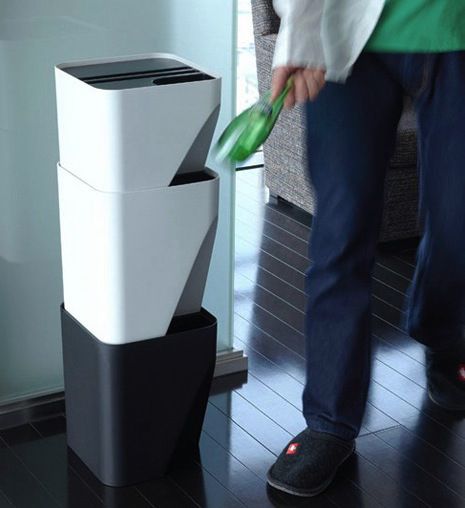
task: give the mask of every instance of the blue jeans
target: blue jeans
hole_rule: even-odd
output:
[[[420,216],[424,233],[418,251],[416,272],[409,291],[407,317],[403,324],[409,335],[427,346],[440,348],[464,338],[465,310],[465,51],[434,54],[364,52],[355,64],[353,72],[345,84],[327,83],[317,100],[307,105],[307,123],[309,174],[316,193],[317,205],[309,247],[311,265],[306,275],[307,304],[305,325],[307,368],[307,380],[303,395],[303,413],[309,427],[350,440],[358,435],[366,404],[370,376],[371,350],[371,279],[382,214],[384,178],[388,162],[393,151],[404,95],[412,95],[417,113],[420,193]]]

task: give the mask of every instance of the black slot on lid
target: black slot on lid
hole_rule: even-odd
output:
[[[124,74],[109,75],[97,77],[82,78],[84,82],[91,84],[114,81],[120,81],[133,79],[150,78],[155,78],[159,76],[169,76],[175,74],[182,74],[187,73],[191,74],[194,70],[190,67],[184,66],[186,67],[180,67],[170,70],[147,71],[147,72]]]
[[[153,83],[158,86],[165,85],[181,83],[200,81],[214,79],[213,77],[201,72],[196,72],[190,73],[179,74],[168,76],[159,77],[153,80]]]
[[[111,62],[78,66],[64,67],[63,71],[97,88],[118,90],[151,86],[200,81],[214,78],[177,60],[166,58],[148,58],[136,60]]]
[[[144,59],[140,59],[124,61],[109,62],[97,64],[92,64],[67,67],[62,70],[82,80],[108,76],[137,74],[151,72],[155,72],[165,70],[172,70],[181,67],[187,67],[184,63],[176,60],[165,58],[148,58]]]

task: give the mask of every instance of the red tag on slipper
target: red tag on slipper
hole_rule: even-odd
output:
[[[458,379],[463,382],[465,382],[465,364],[460,364],[458,370]]]
[[[300,443],[296,442],[295,443],[291,443],[288,447],[287,452],[286,450],[286,455],[295,455],[297,452],[298,448],[300,445]]]

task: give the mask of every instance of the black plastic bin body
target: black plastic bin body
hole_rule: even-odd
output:
[[[198,455],[198,445],[216,360],[217,319],[203,309],[198,313],[174,318],[167,335],[163,337],[120,345],[110,345],[97,340],[61,306],[68,445],[101,482],[110,486],[126,486],[164,475],[175,461]]]

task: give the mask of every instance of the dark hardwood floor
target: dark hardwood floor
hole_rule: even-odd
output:
[[[67,507],[174,508],[206,507],[210,508],[292,506],[344,508],[378,507],[401,508],[421,507],[448,508],[465,507],[465,422],[463,416],[442,411],[430,403],[425,392],[423,348],[407,336],[399,324],[404,308],[404,297],[414,271],[416,243],[412,241],[380,248],[374,273],[373,316],[373,371],[368,406],[356,453],[341,469],[333,485],[324,494],[312,499],[296,499],[267,488],[265,480],[267,470],[290,437],[302,430],[305,424],[301,414],[301,393],[304,381],[303,294],[304,272],[308,264],[306,256],[310,223],[304,214],[283,203],[266,202],[261,168],[238,173],[236,220],[236,269],[235,346],[245,350],[249,358],[248,378],[238,375],[216,380],[210,398],[200,445],[200,458],[173,470],[167,478],[124,489],[113,489],[101,485],[66,447],[66,422],[63,415],[0,431],[0,507],[37,508]]]

